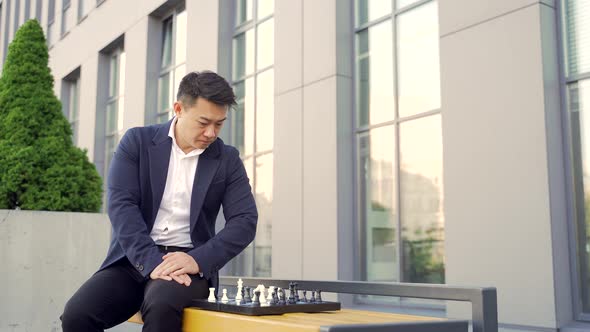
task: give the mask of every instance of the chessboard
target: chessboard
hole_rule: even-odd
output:
[[[223,297],[219,300],[215,295],[215,288],[209,288],[210,292],[208,299],[193,299],[191,306],[207,310],[255,316],[266,315],[275,315],[287,313],[303,312],[308,313],[340,310],[341,306],[340,302],[335,302],[323,301],[321,297],[321,290],[312,290],[310,299],[307,298],[307,290],[300,290],[295,282],[289,283],[289,294],[288,298],[285,290],[271,285],[268,290],[268,295],[265,295],[266,287],[262,284],[255,288],[252,294],[252,287],[244,287],[240,277],[237,287],[237,292],[234,298],[228,297],[228,290],[223,288]]]
[[[341,309],[341,304],[338,302],[330,302],[326,301],[310,303],[301,302],[297,302],[294,304],[256,304],[250,303],[240,304],[234,300],[224,301],[219,301],[211,302],[206,299],[196,299],[192,301],[191,306],[206,310],[254,316],[269,315],[278,315],[286,313],[304,312],[306,313],[330,311],[336,311]]]

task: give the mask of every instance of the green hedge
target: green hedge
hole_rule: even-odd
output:
[[[48,66],[48,52],[42,28],[36,20],[30,20],[21,26],[9,47],[0,82],[0,209],[12,209],[97,212],[100,208],[102,199],[102,181],[93,164],[89,162],[85,151],[72,145],[72,132],[69,124],[61,110],[61,104],[53,92],[53,77]]]

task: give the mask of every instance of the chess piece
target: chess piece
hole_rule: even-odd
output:
[[[245,291],[244,300],[245,303],[251,303],[252,301],[250,290],[251,290],[250,287],[245,287]]]
[[[260,298],[260,292],[261,291],[258,290],[254,291],[254,293],[255,295],[253,299],[252,305],[257,306],[261,304],[259,300]]]
[[[263,305],[267,303],[267,302],[265,294],[265,286],[261,284],[261,285],[258,286],[258,289],[260,292],[259,302]]]
[[[274,292],[275,288],[275,286],[269,286],[268,290],[268,294],[266,299],[270,302],[273,299],[272,294]]]
[[[243,298],[243,282],[241,278],[240,278],[237,283],[238,284],[237,288],[237,292],[235,300],[237,304],[241,303],[241,301]]]
[[[316,293],[317,294],[316,297],[316,301],[318,302],[322,302],[321,294],[321,290],[317,290]]]
[[[211,302],[216,302],[215,292],[215,288],[209,288],[210,293],[209,294],[208,301]]]
[[[294,285],[295,284],[291,283],[289,285],[289,294],[288,303],[291,304],[295,304],[294,289]]]
[[[302,302],[307,303],[308,301],[306,297],[306,292],[308,291],[304,290],[302,291],[303,293],[303,298],[301,300]]]
[[[283,289],[281,288],[279,288],[278,295],[278,303],[279,305],[283,305],[286,304],[285,298],[285,294]]]
[[[312,291],[312,294],[309,302],[311,303],[315,303],[316,302],[315,295],[315,291]]]
[[[295,302],[299,302],[300,300],[299,296],[298,283],[294,282],[293,285],[294,283],[295,298]]]
[[[223,295],[221,300],[222,302],[226,303],[230,300],[229,299],[227,295],[227,289],[223,289]]]
[[[273,290],[271,294],[271,297],[270,304],[274,305],[278,304],[278,298],[277,294],[274,289],[273,287]]]

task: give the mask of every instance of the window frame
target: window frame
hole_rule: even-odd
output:
[[[574,140],[570,112],[568,105],[568,87],[572,84],[576,84],[585,80],[590,80],[590,71],[581,73],[570,74],[568,70],[568,60],[567,29],[565,28],[567,20],[567,1],[559,0],[556,3],[558,58],[561,104],[560,103],[562,117],[564,125],[563,140],[564,149],[566,153],[564,164],[565,168],[566,186],[567,222],[570,271],[570,276],[572,293],[573,319],[577,321],[586,322],[590,322],[590,311],[584,313],[583,308],[582,281],[581,278],[582,272],[579,262],[578,248],[580,244],[576,235],[578,233],[579,211],[577,207],[577,202],[583,194],[579,192],[580,185],[575,173],[576,163],[574,153]],[[583,181],[581,185],[583,191]]]
[[[355,243],[360,254],[355,256],[355,280],[368,280],[367,258],[368,260],[367,235],[368,229],[364,221],[362,206],[363,202],[368,197],[361,194],[365,190],[362,186],[361,155],[359,138],[365,135],[369,135],[372,130],[380,128],[392,128],[394,140],[394,160],[393,164],[394,172],[394,186],[393,191],[396,210],[394,220],[397,270],[391,277],[401,282],[404,277],[404,265],[401,203],[401,180],[400,149],[400,127],[406,122],[423,119],[433,116],[442,116],[441,105],[437,108],[419,112],[419,113],[401,117],[399,111],[399,97],[398,47],[397,24],[398,17],[408,12],[433,2],[438,4],[438,0],[420,0],[401,8],[397,9],[395,0],[391,0],[391,12],[372,19],[368,18],[367,22],[359,23],[358,16],[359,10],[358,5],[359,1],[355,0],[353,6],[352,24],[353,28],[352,35],[352,63],[353,74],[352,87],[352,107],[353,167],[354,180],[353,191],[354,202],[353,213],[356,219],[354,234],[355,234]],[[358,83],[360,75],[359,61],[359,34],[387,21],[391,21],[393,84],[393,119],[371,124],[359,125],[359,98],[360,88]],[[365,296],[355,296],[353,301],[357,304],[366,305],[385,304],[390,305],[405,302],[414,303],[415,299],[384,299]],[[445,309],[444,303],[433,302],[426,303],[415,303],[415,305],[421,309],[429,308],[437,311]]]

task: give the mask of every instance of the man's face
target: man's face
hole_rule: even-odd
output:
[[[180,102],[174,102],[174,109],[177,120],[175,131],[175,135],[177,143],[182,150],[187,153],[195,149],[204,149],[214,142],[218,135],[227,117],[227,107],[218,105],[199,97],[192,106],[186,105]]]

